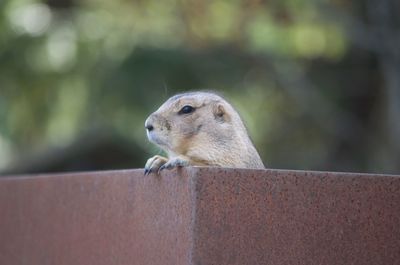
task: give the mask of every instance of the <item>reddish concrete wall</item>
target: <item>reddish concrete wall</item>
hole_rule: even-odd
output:
[[[376,264],[400,264],[400,177],[393,176],[265,170],[241,170],[210,168],[189,168],[163,172],[161,176],[143,176],[142,170],[111,171],[70,174],[0,178],[0,264],[203,264]]]

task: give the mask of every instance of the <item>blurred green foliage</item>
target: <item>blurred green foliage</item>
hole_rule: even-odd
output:
[[[263,159],[271,167],[298,169],[397,172],[400,168],[398,142],[391,135],[390,121],[386,105],[390,105],[385,75],[380,67],[378,53],[358,46],[348,29],[357,24],[329,11],[339,9],[349,18],[369,22],[364,2],[285,0],[278,1],[244,0],[219,0],[211,1],[189,0],[84,1],[68,0],[2,0],[0,4],[0,169],[19,162],[22,156],[35,156],[36,152],[56,147],[62,150],[73,143],[79,136],[90,130],[110,129],[118,135],[138,145],[136,151],[141,158],[124,167],[141,167],[148,156],[158,152],[145,138],[144,119],[170,96],[180,91],[210,89],[221,92],[238,108]],[[400,119],[396,111],[394,120]]]

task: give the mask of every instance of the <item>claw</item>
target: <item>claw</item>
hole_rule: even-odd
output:
[[[163,164],[165,165],[159,166],[161,167],[159,168],[157,173],[160,174],[160,172],[166,168],[166,166],[164,166],[167,164]]]
[[[161,165],[165,164],[167,162],[167,158],[157,155],[147,160],[146,164],[144,168],[144,175],[148,175],[152,173],[159,173]]]

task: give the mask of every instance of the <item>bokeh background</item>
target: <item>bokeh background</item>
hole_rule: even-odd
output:
[[[149,156],[161,152],[145,139],[144,119],[170,96],[181,91],[211,89],[223,94],[240,112],[265,163],[273,168],[390,173],[400,173],[400,1],[395,0],[163,0],[1,0],[0,5],[0,170],[3,174],[39,172],[95,170],[142,167]]]

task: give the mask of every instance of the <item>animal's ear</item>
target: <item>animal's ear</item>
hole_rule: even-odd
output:
[[[222,122],[226,122],[230,121],[230,117],[228,113],[227,113],[225,108],[221,103],[217,102],[218,103],[214,103],[213,110],[214,117],[217,121]]]

